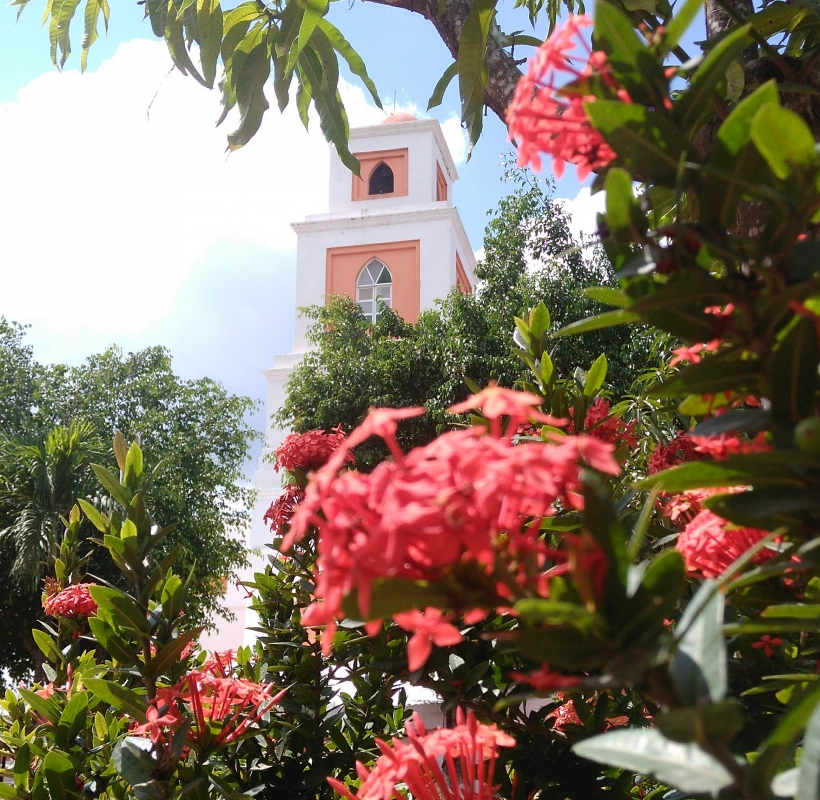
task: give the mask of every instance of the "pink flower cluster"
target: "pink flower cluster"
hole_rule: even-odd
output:
[[[275,470],[284,469],[292,473],[296,468],[308,472],[318,469],[326,463],[332,454],[342,446],[346,438],[339,425],[328,433],[318,429],[299,434],[295,433],[287,436],[275,452]],[[353,455],[347,450],[347,460],[353,464]]]
[[[576,165],[579,180],[584,180],[590,172],[605,167],[615,158],[615,154],[598,131],[592,128],[583,103],[596,100],[583,85],[584,80],[596,74],[623,102],[631,102],[628,94],[615,83],[604,53],[591,50],[582,33],[583,29],[594,24],[586,15],[570,17],[550,35],[540,48],[535,58],[531,60],[527,74],[519,80],[513,101],[507,113],[510,139],[517,142],[519,150],[518,162],[520,166],[532,165],[539,170],[541,166],[541,153],[552,156],[555,176],[562,177],[565,163]],[[587,61],[581,69],[574,65],[580,60]],[[572,85],[577,80],[581,88]]]
[[[651,475],[690,461],[702,460],[703,456],[696,451],[695,445],[689,434],[681,432],[665,445],[657,445],[650,456],[648,464],[648,473]]]
[[[738,558],[768,535],[769,531],[742,527],[734,527],[708,509],[703,509],[686,526],[679,536],[675,547],[683,554],[688,572],[708,578],[718,578]],[[764,548],[753,557],[752,563],[760,564],[775,556],[776,552],[768,548]]]
[[[271,531],[280,535],[284,534],[299,504],[304,498],[304,491],[296,484],[288,484],[284,489],[282,494],[273,502],[265,513],[263,519],[269,526]]]
[[[236,740],[253,728],[285,695],[286,689],[272,696],[272,684],[261,685],[248,680],[196,670],[189,673],[176,685],[158,689],[146,712],[146,723],[133,725],[132,733],[149,736],[155,744],[166,746],[174,732],[184,724],[186,717],[190,716],[191,724],[186,736],[189,742],[210,749]]]
[[[624,444],[633,447],[637,447],[637,439],[635,433],[635,424],[625,422],[617,416],[612,414],[610,401],[603,397],[598,397],[586,411],[584,426],[585,433],[606,442],[612,443],[616,448]]]
[[[328,783],[346,800],[404,800],[408,795],[417,800],[492,800],[495,790],[493,777],[500,748],[515,746],[515,740],[494,726],[478,723],[471,711],[466,715],[458,708],[456,727],[448,729],[438,729],[427,732],[418,714],[406,724],[406,739],[393,739],[392,746],[381,740],[377,740],[381,755],[370,772],[358,761],[357,772],[362,782],[355,795],[340,781],[328,777]]]
[[[303,625],[326,625],[322,645],[329,652],[336,619],[343,618],[342,598],[357,589],[361,612],[369,614],[371,585],[379,578],[438,579],[449,567],[471,560],[490,573],[499,558],[523,588],[542,589],[549,561],[567,561],[566,552],[549,550],[541,540],[537,522],[555,513],[557,507],[581,509],[581,471],[583,463],[611,475],[619,472],[612,445],[589,436],[556,436],[554,442],[514,445],[513,436],[523,422],[549,419],[552,424],[566,422],[546,417],[537,410],[540,397],[492,387],[451,409],[458,413],[479,407],[489,421],[490,433],[480,426],[443,434],[428,445],[403,455],[394,436],[399,419],[422,413],[422,409],[374,410],[345,443],[350,447],[376,433],[385,440],[395,459],[381,464],[369,475],[351,471],[337,474],[345,455],[341,448],[313,478],[282,547],[286,549],[314,524],[318,529],[316,601],[303,615]],[[585,563],[592,557],[584,551],[578,561]]]
[[[43,608],[47,616],[61,617],[71,619],[78,617],[89,617],[95,615],[98,608],[97,604],[91,596],[89,589],[92,584],[81,583],[71,585],[61,591],[46,597],[43,602]]]

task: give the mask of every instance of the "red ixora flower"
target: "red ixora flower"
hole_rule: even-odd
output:
[[[289,484],[283,488],[282,494],[273,502],[265,513],[263,518],[264,522],[268,523],[271,531],[281,535],[285,533],[285,529],[289,524],[299,504],[304,498],[304,491],[296,484]]]
[[[703,455],[696,451],[695,444],[687,433],[681,432],[665,445],[657,445],[649,459],[647,472],[651,475],[684,463],[703,459]]]
[[[328,783],[342,796],[350,800],[405,800],[409,795],[416,800],[492,800],[496,787],[492,784],[495,765],[501,747],[513,747],[516,741],[495,726],[478,723],[471,711],[465,716],[462,710],[457,709],[457,726],[449,729],[438,729],[428,732],[417,713],[406,725],[406,739],[393,739],[390,745],[381,740],[376,740],[381,753],[372,770],[368,771],[361,763],[357,761],[357,773],[362,782],[355,795],[340,781],[328,777]],[[406,793],[397,787],[406,786]]]
[[[472,561],[489,570],[499,554],[516,565],[515,577],[525,585],[541,586],[540,576],[531,571],[536,564],[546,571],[557,561],[567,563],[567,552],[550,550],[541,540],[538,525],[530,523],[554,514],[556,501],[566,508],[581,508],[581,464],[612,474],[620,471],[613,457],[613,445],[588,436],[558,436],[554,441],[515,445],[510,437],[496,438],[480,426],[447,433],[403,456],[394,437],[395,419],[380,409],[360,427],[368,435],[377,428],[397,458],[382,463],[370,474],[347,471],[337,475],[338,455],[312,478],[283,545],[285,551],[314,524],[318,529],[315,597],[319,600],[301,617],[304,625],[327,625],[322,641],[325,652],[329,652],[335,620],[343,617],[341,599],[356,587],[362,612],[369,613],[371,584],[378,578],[437,579],[445,569],[461,561]],[[491,417],[486,403],[482,407],[493,428],[499,416],[511,417],[516,405],[512,402],[499,404]],[[351,433],[350,442],[361,436],[358,429]]]
[[[690,434],[689,437],[694,444],[696,452],[710,457],[717,461],[722,461],[733,455],[771,451],[771,447],[768,443],[766,433],[762,431],[751,440],[746,440],[736,435],[730,434],[722,434],[714,436],[695,436]]]
[[[769,535],[768,531],[750,528],[734,527],[708,509],[703,509],[686,526],[679,536],[675,547],[684,555],[687,571],[708,578],[718,578],[735,560],[765,537]],[[764,548],[753,557],[752,563],[760,564],[775,556],[776,552],[768,548]]]
[[[780,646],[783,642],[782,638],[774,637],[764,633],[758,641],[754,642],[751,646],[756,649],[761,649],[767,658],[771,658],[774,652],[774,648]]]
[[[428,607],[424,611],[414,610],[394,614],[392,619],[402,628],[413,633],[407,647],[408,657],[408,667],[411,672],[421,668],[425,664],[431,653],[433,646],[442,647],[456,644],[462,641],[463,637],[457,628],[450,623],[452,616],[443,614],[439,609]]]
[[[563,25],[557,28],[541,46],[535,58],[530,61],[528,73],[518,81],[513,101],[507,113],[510,139],[517,142],[519,150],[518,166],[531,165],[540,170],[542,153],[552,157],[555,176],[562,177],[565,162],[576,165],[579,180],[584,180],[590,172],[605,167],[615,158],[615,154],[598,131],[592,127],[583,104],[596,100],[583,86],[583,80],[595,75],[622,101],[631,102],[629,96],[613,79],[605,54],[599,51],[592,52],[581,30],[593,24],[589,16],[569,16]],[[575,64],[580,60],[587,62],[580,70]]]
[[[611,443],[617,447],[625,444],[631,447],[637,447],[634,423],[627,423],[615,415],[611,414],[611,403],[605,398],[599,396],[587,410],[584,421],[584,432],[598,439]],[[573,432],[573,427],[570,422],[569,432]]]
[[[95,615],[98,607],[91,595],[89,589],[93,584],[80,583],[71,585],[60,591],[45,598],[43,605],[45,613],[50,616],[67,618],[88,617]]]
[[[312,430],[302,433],[295,433],[288,435],[274,453],[275,459],[274,468],[277,472],[280,468],[292,472],[297,468],[307,472],[318,469],[326,463],[332,454],[342,446],[346,438],[339,425],[328,433],[320,429]],[[348,463],[353,463],[353,455],[346,450]]]
[[[582,678],[575,676],[567,676],[551,671],[547,663],[537,670],[529,673],[511,672],[510,677],[516,682],[520,683],[524,682],[528,683],[540,692],[552,692],[559,689],[563,689],[578,685],[582,682]]]

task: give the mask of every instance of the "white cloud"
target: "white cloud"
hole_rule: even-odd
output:
[[[441,123],[442,132],[449,148],[454,161],[458,166],[466,162],[468,143],[467,133],[463,128],[460,118],[456,115],[451,115]]]
[[[38,334],[60,344],[51,355],[71,360],[70,349],[98,347],[112,340],[123,341],[164,324],[190,301],[185,290],[217,247],[230,252],[230,242],[281,256],[293,251],[297,242],[289,223],[321,210],[327,195],[329,151],[316,122],[306,133],[292,106],[280,117],[274,101],[258,135],[244,148],[227,156],[225,146],[231,120],[215,129],[219,111],[219,91],[209,92],[174,70],[163,43],[136,39],[122,46],[93,73],[51,72],[33,80],[18,93],[17,101],[0,105],[0,287],[0,314],[33,325]],[[340,87],[352,126],[372,124],[385,118],[360,88],[344,83]],[[231,259],[226,257],[221,276],[227,287],[231,282]],[[451,131],[448,140],[458,153],[458,137]]]
[[[557,198],[563,205],[570,218],[570,229],[576,241],[581,241],[582,236],[589,236],[597,233],[597,213],[603,213],[605,208],[605,192],[600,192],[592,196],[590,187],[582,187],[574,199]]]

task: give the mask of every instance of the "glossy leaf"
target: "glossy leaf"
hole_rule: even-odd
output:
[[[462,120],[467,126],[471,151],[479,137],[483,122],[484,90],[488,80],[488,69],[486,61],[487,43],[491,25],[495,16],[496,0],[473,0],[469,7],[469,11],[463,25],[459,42],[457,62],[461,103]]]
[[[43,759],[42,767],[51,800],[68,800],[76,794],[75,770],[71,760],[62,752],[56,749],[51,749]]]
[[[794,175],[801,175],[807,170],[818,168],[814,137],[809,128],[802,118],[793,111],[768,103],[757,112],[752,123],[751,136],[757,148],[777,177],[784,180]]]
[[[439,106],[443,101],[444,95],[452,80],[458,73],[458,62],[454,61],[445,71],[436,84],[428,102],[427,111]]]
[[[817,383],[818,363],[820,359],[820,349],[817,331],[814,321],[809,317],[800,317],[776,350],[771,361],[771,374],[770,381],[773,419],[785,423],[795,423],[813,413]]]
[[[656,729],[631,729],[615,731],[592,737],[574,745],[572,751],[585,758],[655,776],[661,782],[688,792],[714,793],[732,784],[732,777],[722,765],[694,744],[683,744],[669,740]]]

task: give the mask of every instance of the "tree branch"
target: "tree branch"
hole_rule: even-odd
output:
[[[419,14],[432,23],[453,58],[457,58],[461,33],[471,5],[471,0],[447,0],[443,13],[439,14],[439,0],[364,0],[387,6],[404,9]],[[489,78],[484,93],[484,103],[504,122],[507,108],[512,100],[516,84],[521,75],[514,58],[490,37],[487,50],[487,59]]]

